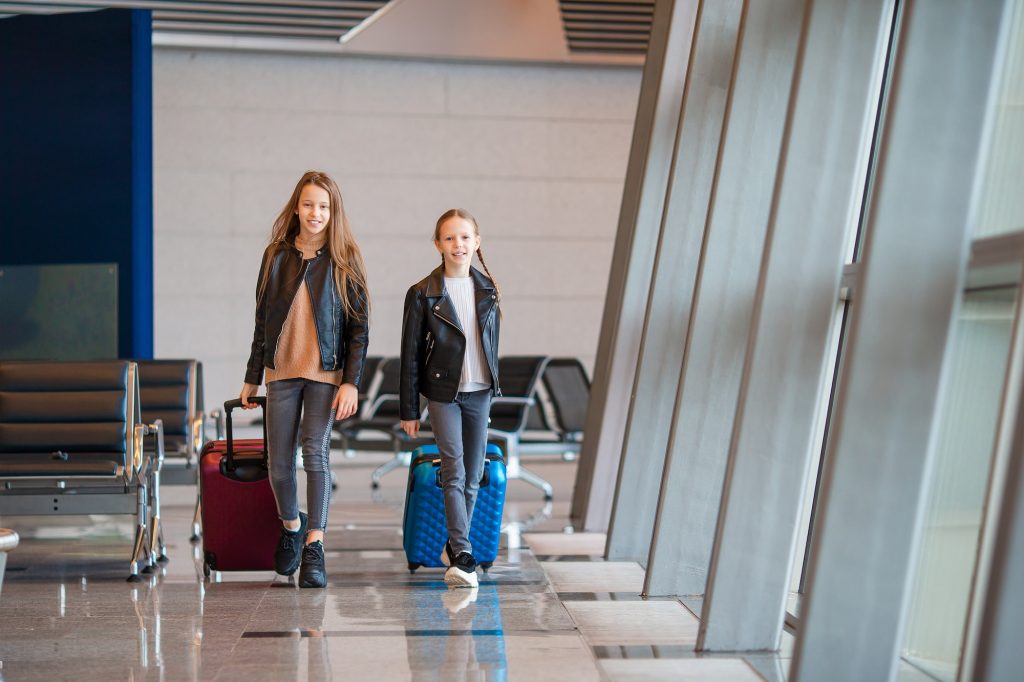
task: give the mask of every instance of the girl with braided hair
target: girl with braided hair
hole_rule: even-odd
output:
[[[477,587],[476,563],[469,540],[469,528],[484,467],[488,420],[492,396],[500,395],[497,360],[500,316],[500,291],[483,258],[478,223],[467,210],[455,208],[442,214],[436,224],[432,240],[442,259],[441,265],[409,289],[404,304],[401,357],[401,429],[412,438],[419,432],[420,396],[426,397],[431,426],[441,458],[441,478],[448,536],[441,560],[446,565],[445,582],[454,587]],[[471,265],[474,254],[479,258],[484,274]]]

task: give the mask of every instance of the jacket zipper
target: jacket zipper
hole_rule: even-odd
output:
[[[434,313],[436,316],[450,325],[455,329],[461,333],[463,332],[459,328],[459,326],[439,313],[439,312],[435,311]]]
[[[337,370],[337,346],[341,339],[337,333],[335,311],[337,307],[337,294],[334,283],[333,272],[330,278],[330,288],[332,296],[332,307],[331,316],[333,335],[335,342],[332,346],[332,370]]]
[[[497,396],[501,396],[503,395],[497,379],[495,369],[490,364],[490,359],[488,359],[488,363],[495,386],[495,391]],[[456,325],[435,309],[434,311],[434,315],[447,323],[457,330],[461,332],[458,326]],[[489,316],[487,324],[493,324],[493,316]],[[429,351],[428,353],[427,359],[429,362]]]
[[[307,295],[309,296],[311,308],[314,315],[312,315],[317,335],[317,348],[319,354],[320,348],[320,333],[319,324],[317,320],[315,303],[313,299],[313,294],[306,276],[308,273],[308,263],[303,260],[302,273],[302,279],[307,287]],[[322,356],[321,358],[321,366],[322,364]]]
[[[492,348],[492,353],[485,358],[486,359],[490,370],[496,396],[503,396],[498,380],[498,376],[495,367],[491,365],[491,356],[495,355]],[[493,329],[494,323],[494,308],[493,305],[488,315],[488,317],[482,332],[486,332],[489,327]],[[482,342],[483,333],[481,335],[481,340]]]

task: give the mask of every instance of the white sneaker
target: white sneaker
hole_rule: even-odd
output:
[[[444,579],[447,584],[454,587],[478,587],[478,581],[476,573],[477,563],[471,554],[467,552],[460,552],[454,559],[445,573]]]
[[[478,587],[478,578],[475,571],[467,572],[461,569],[457,566],[450,566],[446,571],[444,577],[445,583],[452,587],[459,588],[474,588]]]

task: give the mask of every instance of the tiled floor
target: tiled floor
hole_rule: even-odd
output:
[[[329,586],[322,590],[299,590],[292,581],[269,573],[222,573],[204,581],[199,549],[188,542],[194,490],[186,487],[165,487],[163,514],[171,562],[143,583],[125,583],[130,540],[129,517],[3,517],[0,524],[19,531],[23,542],[10,556],[0,603],[0,682],[43,680],[332,680],[596,680],[784,680],[789,655],[703,656],[693,653],[698,623],[691,610],[673,598],[640,599],[643,571],[637,564],[602,561],[603,535],[564,533],[575,470],[572,463],[531,461],[530,467],[555,484],[555,502],[545,507],[539,491],[519,482],[510,482],[506,518],[532,521],[532,528],[511,540],[521,548],[504,548],[477,590],[447,590],[438,568],[407,572],[400,530],[406,470],[391,472],[378,491],[371,491],[368,476],[381,457],[368,454],[333,462],[340,486],[333,499],[326,544]]]

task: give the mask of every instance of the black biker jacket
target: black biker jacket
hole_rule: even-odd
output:
[[[246,383],[259,385],[262,381],[264,367],[275,368],[275,355],[280,334],[300,284],[304,278],[310,296],[319,345],[322,369],[327,371],[343,370],[342,382],[360,386],[368,343],[367,294],[350,287],[349,295],[358,315],[346,315],[342,302],[335,289],[330,254],[326,248],[321,248],[311,260],[304,260],[302,253],[290,242],[278,247],[271,257],[273,244],[265,250],[258,280],[254,335],[245,378]],[[259,287],[264,271],[270,267],[265,296],[260,296]]]
[[[443,267],[439,266],[424,279],[410,287],[405,300],[401,352],[400,418],[404,420],[418,420],[420,412],[419,394],[431,400],[442,402],[453,402],[458,391],[466,348],[466,337],[444,283]],[[488,277],[471,267],[470,274],[474,283],[477,318],[482,348],[492,379],[492,395],[501,395],[498,379],[498,354],[499,320],[496,289]]]

